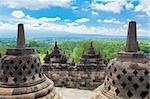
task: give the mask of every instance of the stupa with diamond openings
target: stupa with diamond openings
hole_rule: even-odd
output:
[[[2,56],[0,60],[0,98],[3,99],[35,99],[39,98],[44,99],[60,99],[60,97],[56,92],[54,87],[54,83],[43,74],[43,71],[41,65],[40,60],[34,49],[25,47],[25,40],[24,29],[23,24],[19,24],[18,27],[17,46],[17,48],[14,48],[8,49],[7,48],[6,55]]]
[[[110,61],[110,62],[107,67],[107,70],[105,80],[103,84],[95,90],[93,96],[92,95],[91,99],[150,99],[150,74],[149,76],[150,68],[149,63],[142,52],[138,51],[138,46],[136,32],[136,22],[132,21],[130,23],[129,21],[128,34],[125,51],[123,52],[119,52],[116,58]]]

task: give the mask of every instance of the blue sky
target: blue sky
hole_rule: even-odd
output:
[[[149,30],[150,22],[150,1],[148,0],[0,0],[0,37],[4,36],[8,36],[8,34],[13,35],[15,35],[12,33],[16,33],[17,29],[17,24],[19,23],[23,23],[25,27],[25,30],[32,36],[33,34],[38,36],[47,35],[54,33],[61,33],[63,36],[63,33],[87,34],[91,34],[114,35],[126,35],[127,31],[127,26],[129,21],[136,21],[137,23],[137,27],[138,35],[141,36],[150,36],[150,28]]]

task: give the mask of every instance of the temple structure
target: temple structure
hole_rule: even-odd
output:
[[[105,72],[105,64],[103,64],[100,54],[96,54],[93,46],[92,41],[87,53],[88,54],[85,54],[81,55],[81,59],[79,64],[76,64],[73,60],[69,62],[65,56],[61,54],[61,53],[58,46],[57,47],[57,42],[55,42],[55,45],[53,50],[52,53],[49,54],[47,53],[44,59],[45,61],[43,65],[44,73],[51,79],[55,82],[55,86],[67,87],[83,89],[94,89],[99,86],[100,83],[101,85],[104,80]]]
[[[51,53],[50,54],[47,52],[45,57],[44,60],[45,63],[56,63],[63,64],[67,63],[67,59],[65,55],[61,53],[59,48],[57,44],[57,42],[55,42],[55,45]]]
[[[119,52],[116,58],[110,61],[110,62],[107,67],[106,75],[104,83],[99,87],[96,89],[91,99],[150,99],[150,74],[149,76],[150,68],[149,64],[150,65],[142,52],[138,51],[138,46],[136,32],[136,22],[131,21],[130,23],[129,21],[128,34],[127,41],[125,51],[123,52]]]
[[[60,99],[60,97],[56,92],[54,87],[54,83],[49,79],[46,77],[41,66],[40,60],[34,49],[25,47],[25,40],[24,29],[23,24],[19,24],[18,27],[17,46],[17,48],[15,48],[7,49],[6,54],[0,58],[0,98],[3,99],[40,99]]]
[[[100,68],[101,66],[101,69],[105,68],[105,64],[103,64],[102,59],[100,53],[96,54],[96,53],[94,49],[92,41],[90,45],[90,46],[86,54],[83,53],[81,56],[79,65],[78,66],[79,68],[82,67],[86,66],[86,68]]]

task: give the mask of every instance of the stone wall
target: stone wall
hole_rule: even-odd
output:
[[[53,69],[49,70],[49,69],[44,67],[44,72],[48,77],[54,81],[55,85],[55,86],[60,87],[75,88],[81,89],[85,89],[92,90],[96,88],[103,83],[105,75],[105,71],[103,70],[99,70],[95,69],[94,71],[93,69],[85,70],[87,69],[83,70],[74,70],[58,69]]]

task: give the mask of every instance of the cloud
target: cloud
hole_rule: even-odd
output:
[[[126,4],[126,1],[124,0],[108,0],[107,2],[103,0],[100,0],[106,3],[102,3],[94,2],[91,4],[92,9],[98,10],[109,11],[113,12],[114,13],[120,13],[120,12],[125,4]]]
[[[92,13],[91,11],[92,15],[98,15],[98,12],[92,11]]]
[[[136,7],[135,5],[135,10],[133,11],[137,12],[141,11],[145,13],[146,13],[146,15],[150,16],[150,1],[148,0],[139,0],[139,3]]]
[[[141,11],[143,8],[143,6],[141,5],[139,5],[135,7],[135,12]]]
[[[107,19],[101,20],[102,19],[97,19],[97,23],[98,22],[111,23],[119,24],[123,23],[118,20],[114,18],[110,19]]]
[[[131,2],[129,3],[128,3],[125,5],[126,9],[130,9],[134,8],[134,6]]]
[[[51,6],[65,7],[69,7],[71,5],[72,1],[73,0],[1,0],[0,2],[0,6],[6,6],[10,8],[19,8],[34,9],[35,10],[36,9],[45,8]]]
[[[62,19],[60,17],[50,18],[45,17],[41,17],[41,18],[37,20],[44,22],[47,22],[52,21],[50,22],[59,21]]]
[[[16,10],[12,12],[11,15],[16,18],[23,18],[25,15],[23,11],[19,10]]]
[[[127,25],[121,25],[116,28],[112,27],[100,26],[93,26],[77,25],[69,25],[61,24],[50,22],[45,22],[47,21],[40,22],[39,19],[36,19],[28,15],[28,16],[25,17],[23,21],[22,19],[22,24],[23,22],[25,26],[25,30],[31,31],[29,32],[32,33],[33,31],[36,32],[37,36],[40,32],[46,33],[57,32],[62,33],[67,32],[65,33],[70,33],[87,34],[95,34],[112,35],[127,35]],[[21,22],[19,20],[18,23],[15,19],[14,22],[11,23],[7,22],[0,22],[0,33],[4,33],[3,32],[7,33],[9,31],[16,31],[17,29],[17,24]],[[138,29],[138,35],[148,35],[150,34],[150,30],[148,29],[146,29],[146,30],[140,27],[136,29]],[[105,20],[105,22],[109,22],[107,21]],[[31,33],[30,35],[32,35]]]
[[[84,23],[90,21],[90,19],[86,18],[81,18],[74,21],[77,23]]]

